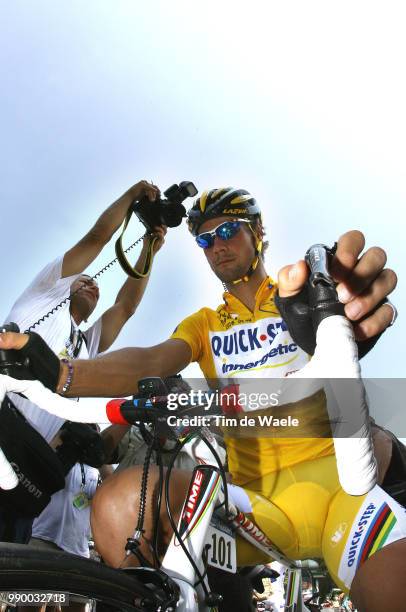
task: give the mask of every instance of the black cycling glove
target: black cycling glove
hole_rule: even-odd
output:
[[[319,284],[313,287],[308,283],[296,296],[281,298],[278,291],[275,297],[275,303],[282,317],[288,328],[294,342],[308,354],[313,356],[316,346],[316,334],[317,328],[322,319],[333,314],[344,314],[344,305],[339,302],[334,287]],[[356,341],[358,348],[359,358],[365,356],[375,345],[381,334],[377,335],[364,341]]]
[[[48,388],[52,391],[56,391],[59,377],[60,365],[59,359],[42,338],[36,332],[30,332],[27,344],[21,350],[0,350],[0,373],[22,380],[39,380]],[[19,331],[18,327],[14,324],[9,324],[2,327],[1,331]]]

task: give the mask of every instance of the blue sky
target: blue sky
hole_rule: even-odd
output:
[[[341,2],[212,2],[109,0],[57,2],[49,0],[2,2],[0,17],[1,137],[0,182],[3,254],[0,261],[3,283],[0,317],[5,317],[15,299],[43,265],[73,245],[86,232],[103,209],[139,178],[152,179],[162,188],[185,179],[194,181],[199,190],[227,184],[245,187],[254,193],[262,206],[270,244],[267,262],[272,275],[283,265],[298,260],[312,242],[333,243],[346,229],[359,228],[366,233],[368,246],[379,244],[388,250],[388,264],[398,272],[401,280],[393,298],[401,310],[405,300],[402,279],[404,261],[403,214],[405,195],[406,90],[403,76],[406,47],[402,4],[393,3]],[[159,253],[145,300],[114,346],[152,345],[165,339],[181,319],[204,305],[217,306],[222,290],[183,226],[169,232],[166,247]],[[395,327],[386,333],[363,365],[365,377],[402,377],[405,323],[401,315]],[[125,275],[117,266],[102,277],[99,314],[112,303]],[[109,246],[89,270],[94,273],[115,255]],[[143,229],[134,223],[128,232],[131,242]]]

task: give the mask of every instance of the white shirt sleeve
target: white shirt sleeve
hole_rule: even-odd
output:
[[[5,320],[5,322],[15,321],[19,326],[22,332],[58,305],[59,303],[70,295],[70,286],[79,275],[77,274],[69,277],[61,278],[63,260],[64,256],[62,255],[44,267],[37,275],[31,283],[17,299]],[[41,328],[41,334],[47,342],[47,324]],[[70,304],[66,303],[61,310],[68,308]]]

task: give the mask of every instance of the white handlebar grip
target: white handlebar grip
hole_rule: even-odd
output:
[[[0,451],[0,488],[4,490],[8,490],[12,489],[16,487],[19,481],[17,476],[12,467],[6,458],[1,448]]]

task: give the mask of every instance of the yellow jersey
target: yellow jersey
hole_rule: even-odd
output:
[[[301,368],[308,362],[309,357],[293,340],[274,302],[276,285],[269,276],[261,284],[256,293],[254,311],[250,311],[243,303],[230,293],[223,293],[224,302],[215,311],[209,308],[203,308],[182,321],[174,331],[172,338],[184,340],[191,347],[193,361],[197,361],[207,381],[221,379],[222,384],[244,378],[284,377]],[[261,437],[260,432],[246,437],[234,436],[225,429],[229,468],[235,484],[244,485],[267,474],[300,462],[332,454],[334,450],[331,438]],[[304,419],[325,413],[324,397],[317,393],[310,403],[306,401],[296,408]],[[263,412],[272,411],[271,407]]]

